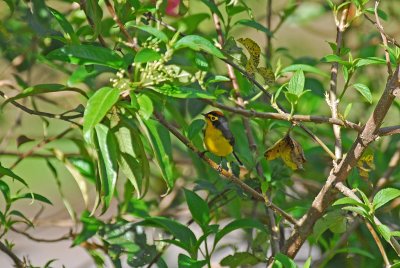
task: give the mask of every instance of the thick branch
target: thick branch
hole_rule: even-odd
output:
[[[377,138],[377,134],[382,123],[395,97],[392,93],[400,88],[399,66],[397,66],[395,73],[388,81],[385,89],[377,105],[368,120],[362,132],[360,132],[345,158],[341,161],[337,167],[332,169],[330,174],[324,186],[314,200],[311,207],[300,221],[300,225],[294,230],[284,247],[284,250],[289,257],[294,257],[311,232],[316,221],[324,215],[326,210],[332,203],[335,199],[336,195],[336,191],[334,189],[335,184],[346,180],[350,172],[356,165],[358,161],[369,144],[373,142]]]

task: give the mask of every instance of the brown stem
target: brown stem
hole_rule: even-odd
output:
[[[81,10],[85,13],[87,20],[88,21],[90,26],[94,29],[96,28],[95,24],[93,20],[90,16],[88,16],[86,9],[87,9],[86,2],[86,0],[81,0],[79,4],[81,8]],[[98,34],[98,39],[100,43],[103,47],[107,47],[107,45],[104,39],[101,34]]]
[[[362,132],[359,133],[353,145],[342,161],[338,165],[337,167],[332,169],[330,174],[327,179],[326,183],[315,198],[310,209],[307,212],[300,221],[299,226],[296,227],[287,241],[284,247],[284,251],[288,256],[293,258],[307,238],[312,232],[315,222],[324,215],[326,210],[336,198],[335,184],[345,181],[351,171],[356,165],[361,156],[369,144],[373,142],[377,137],[377,133],[395,97],[392,93],[400,88],[399,66],[397,66],[395,73],[388,81],[385,89],[380,99],[373,112],[369,118]]]
[[[33,241],[47,243],[51,243],[58,242],[70,239],[74,236],[72,233],[72,229],[70,233],[62,236],[58,238],[50,239],[37,238],[33,236],[28,233],[17,229],[13,227],[10,229],[17,233],[22,235]]]
[[[391,265],[384,248],[381,241],[378,236],[371,224],[366,220],[364,220],[368,229],[376,243],[381,254],[386,267],[388,268],[392,266]]]
[[[381,25],[376,22],[368,16],[369,15],[364,14],[364,17],[373,24],[374,24],[380,33],[380,34],[385,36],[387,41],[398,47],[400,47],[400,44],[392,37],[385,33],[385,32]]]
[[[269,63],[271,62],[272,48],[272,35],[269,33],[267,33],[266,36],[267,41],[266,50],[266,62]],[[270,32],[271,30],[272,10],[272,0],[267,0],[266,21],[267,27]]]
[[[113,19],[117,24],[123,34],[127,40],[129,45],[135,50],[137,51],[139,48],[137,44],[133,38],[132,38],[122,22],[121,21],[117,15],[114,8],[110,2],[109,0],[104,0],[105,3],[107,8]]]
[[[79,114],[67,116],[60,114],[54,114],[46,112],[37,111],[30,109],[23,105],[15,101],[10,101],[11,104],[25,112],[32,115],[36,115],[54,119],[59,119],[79,126],[81,125],[73,121],[71,120],[74,119],[82,117],[82,114]],[[0,91],[0,96],[5,97],[3,98],[8,99],[8,97],[3,93],[5,92]]]
[[[384,45],[385,56],[387,67],[388,73],[390,77],[392,74],[392,70],[389,52],[387,46],[388,48],[388,42],[385,34],[383,34],[384,30],[384,29],[380,21],[378,14],[378,9],[380,1],[381,0],[376,0],[375,3],[374,11],[377,27],[378,25],[378,29],[382,29],[379,31],[382,39],[383,47]]]

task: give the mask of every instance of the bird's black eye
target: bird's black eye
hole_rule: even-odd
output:
[[[209,117],[211,121],[216,121],[218,118],[216,116],[210,115]]]

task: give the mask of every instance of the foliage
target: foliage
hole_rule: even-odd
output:
[[[169,266],[188,267],[212,267],[217,261],[221,266],[238,267],[247,266],[298,267],[294,258],[305,240],[314,249],[324,253],[318,257],[305,256],[305,265],[381,267],[382,262],[395,267],[400,252],[398,216],[400,191],[397,184],[400,148],[398,118],[400,107],[389,78],[396,76],[400,57],[400,47],[394,38],[380,26],[381,20],[394,25],[399,23],[398,2],[362,0],[342,1],[267,1],[266,13],[259,8],[260,1],[224,0],[181,1],[173,0],[141,1],[136,0],[30,1],[3,0],[0,4],[0,48],[7,72],[1,74],[0,86],[2,131],[0,138],[0,250],[7,254],[17,267],[35,267],[28,258],[15,255],[12,242],[6,239],[12,232],[23,233],[37,225],[37,218],[18,206],[26,200],[42,204],[44,210],[61,200],[73,223],[69,233],[61,239],[68,239],[73,247],[83,247],[99,268],[111,262],[116,267]],[[235,141],[234,150],[245,165],[239,167],[229,155],[225,160],[204,151],[202,130],[205,124],[201,114],[217,109],[222,110],[228,119]],[[296,40],[291,47],[280,46],[282,36],[314,27],[324,34],[324,38],[337,41],[311,45],[309,40]],[[29,175],[34,166],[31,161],[34,157],[43,160],[43,168],[52,175],[45,180],[55,182],[57,193],[53,200]],[[75,207],[64,190],[71,182],[65,171],[69,172],[81,193],[73,198],[84,201],[81,207]],[[166,263],[165,253],[170,244],[179,249],[174,263]],[[309,46],[305,57],[297,50],[303,42]],[[376,124],[377,129],[368,134],[368,121]],[[328,17],[335,32],[322,25]],[[332,188],[342,184],[341,197]],[[299,232],[304,232],[297,242],[291,239]],[[47,268],[56,261],[48,257]],[[305,220],[312,222],[303,231]],[[294,231],[290,238],[284,236],[289,231]],[[229,242],[232,237],[240,242]]]

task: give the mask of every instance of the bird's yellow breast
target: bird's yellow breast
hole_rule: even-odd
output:
[[[213,126],[211,122],[207,122],[207,124],[204,135],[204,143],[208,151],[218,156],[224,157],[232,153],[233,149],[232,145],[229,142],[223,135],[221,131]]]

